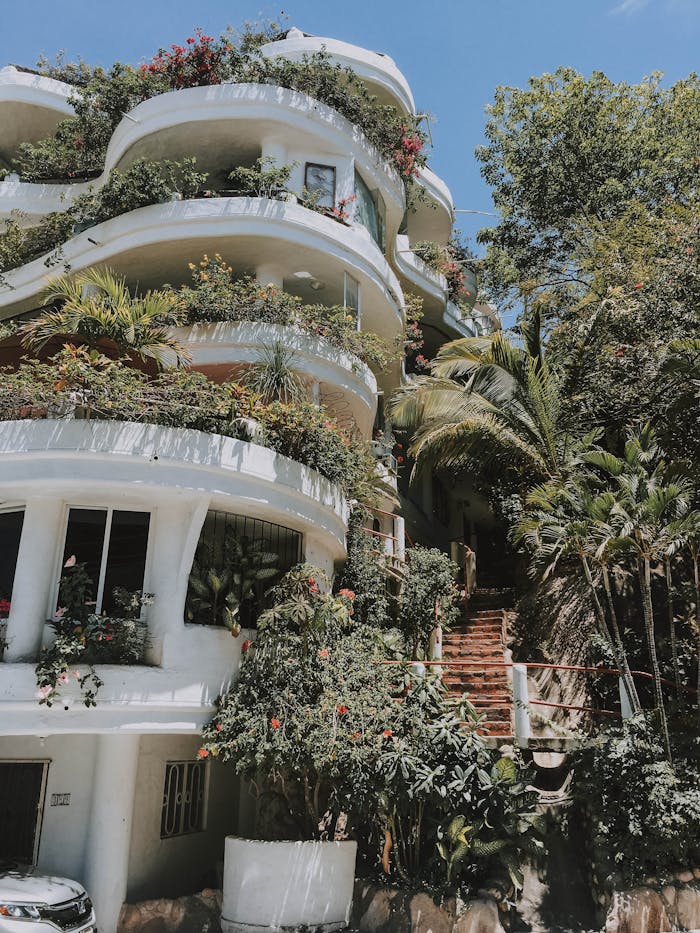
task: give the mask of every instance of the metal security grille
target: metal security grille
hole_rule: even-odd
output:
[[[166,764],[161,822],[161,838],[165,838],[198,832],[204,828],[204,817],[207,768],[207,762],[170,762]]]
[[[213,510],[207,513],[199,539],[195,560],[201,569],[221,571],[230,565],[231,556],[230,547],[231,539],[235,539],[241,546],[244,554],[258,547],[265,552],[275,554],[277,559],[274,563],[275,574],[254,583],[253,598],[241,603],[239,621],[245,627],[254,626],[259,614],[267,605],[266,594],[281,576],[302,560],[303,546],[303,536],[295,530],[260,519]],[[187,621],[203,624],[220,624],[210,610],[187,613]],[[189,608],[193,594],[191,579],[187,602]]]

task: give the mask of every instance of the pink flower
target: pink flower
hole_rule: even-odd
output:
[[[329,651],[326,649],[320,649],[318,653],[319,658],[326,659],[329,657]]]
[[[271,727],[274,729],[279,729],[281,725],[281,723],[277,718],[273,717],[270,721]]]
[[[209,751],[204,748],[200,748],[197,753],[197,758],[202,759],[207,758],[209,755]]]
[[[634,284],[634,289],[639,289],[643,288],[644,283],[639,282],[639,283]]]
[[[67,685],[69,682],[69,676],[67,672],[65,672],[58,676],[58,683],[62,685]]]
[[[77,560],[75,555],[71,555],[65,562],[64,564],[64,568],[70,568],[76,565]]]
[[[355,592],[347,588],[344,588],[339,591],[339,596],[344,597],[350,600],[355,600]]]
[[[344,705],[339,705],[335,708],[340,715],[344,715],[348,713],[348,708]]]
[[[251,646],[251,639],[247,639],[242,643],[241,648],[241,653],[244,653],[243,654],[247,652]]]
[[[385,729],[382,734],[384,738],[388,738],[392,736],[394,732],[390,729]]]
[[[215,726],[216,731],[222,731],[223,727],[221,723],[216,723]]]
[[[46,699],[53,691],[53,687],[46,685],[38,689],[34,696],[38,699]]]

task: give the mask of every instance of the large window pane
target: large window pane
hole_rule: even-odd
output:
[[[74,555],[77,562],[86,564],[86,570],[92,581],[91,597],[95,602],[97,612],[110,612],[115,606],[113,591],[115,587],[123,587],[130,591],[141,590],[143,586],[150,513],[120,510],[71,508],[67,526],[63,562]]]
[[[101,572],[107,515],[107,509],[93,509],[71,508],[69,514],[62,565],[71,557],[75,556],[77,563],[85,563],[87,572],[93,583],[91,594],[93,600],[97,599],[99,581]]]
[[[115,606],[113,591],[116,587],[122,587],[129,591],[141,590],[143,586],[150,519],[149,513],[115,510],[112,514],[111,527],[102,601],[102,609],[109,613]]]
[[[356,197],[355,206],[355,221],[365,226],[372,237],[377,244],[381,245],[381,239],[378,214],[374,198],[371,191],[360,175],[357,171],[355,174],[355,193]]]
[[[9,612],[9,606],[11,599],[24,515],[22,510],[8,512],[0,512],[0,619],[6,618]]]

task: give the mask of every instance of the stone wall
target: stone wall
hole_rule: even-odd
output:
[[[497,903],[493,900],[486,898],[459,904],[454,898],[448,898],[439,905],[426,893],[414,893],[367,882],[357,881],[355,888],[350,926],[364,933],[504,933]]]
[[[163,898],[144,901],[136,904],[123,904],[116,933],[220,933],[221,891],[207,889],[198,894],[173,899]]]
[[[605,925],[605,933],[667,933],[674,930],[700,930],[700,869],[680,873],[672,884],[661,885],[653,883],[622,892],[615,892],[610,900]]]

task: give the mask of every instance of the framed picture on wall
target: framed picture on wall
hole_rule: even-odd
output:
[[[334,166],[306,162],[305,169],[304,185],[309,194],[317,194],[316,205],[320,207],[326,207],[332,209],[335,205],[336,171]]]

